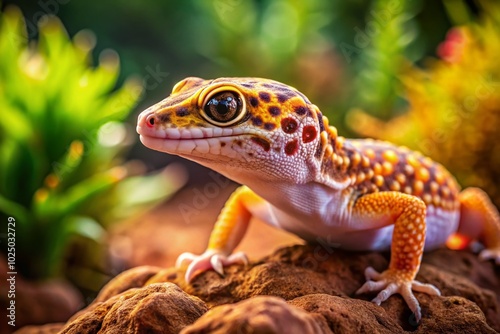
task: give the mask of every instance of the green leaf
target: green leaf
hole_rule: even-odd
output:
[[[56,220],[68,215],[76,211],[82,206],[93,199],[93,197],[108,190],[123,178],[123,173],[117,168],[104,173],[95,174],[73,186],[61,193],[54,191],[48,192],[48,195],[40,200],[35,197],[34,206],[34,210],[41,219],[45,221],[52,219]]]
[[[29,212],[26,208],[15,202],[6,198],[0,194],[0,211],[4,213],[5,215],[10,216],[15,218],[17,222],[23,225],[29,225],[31,217]]]
[[[69,235],[73,234],[85,237],[98,243],[101,243],[106,234],[106,232],[100,224],[92,218],[84,216],[72,216],[64,222],[63,227]]]
[[[94,219],[84,216],[72,215],[61,220],[56,224],[52,224],[48,229],[50,233],[45,236],[48,237],[44,250],[45,254],[42,255],[42,260],[46,262],[46,266],[44,269],[44,276],[56,276],[60,273],[64,257],[63,255],[69,243],[74,236],[82,236],[96,242],[101,243],[105,234],[104,230]]]
[[[117,195],[117,205],[113,211],[113,220],[118,220],[131,217],[138,213],[159,203],[167,198],[183,186],[184,186],[187,180],[187,172],[179,166],[173,165],[166,167],[163,171],[144,176],[140,176],[130,177],[119,183],[114,191]]]

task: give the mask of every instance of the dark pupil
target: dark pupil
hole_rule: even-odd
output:
[[[229,121],[235,118],[237,115],[240,105],[238,98],[231,92],[222,92],[212,97],[206,105],[205,110],[206,114],[211,118],[217,121]]]

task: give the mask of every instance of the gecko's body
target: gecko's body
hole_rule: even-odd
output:
[[[255,217],[310,241],[326,237],[341,248],[355,250],[392,250],[389,270],[379,273],[370,268],[366,270],[367,282],[358,292],[381,291],[374,300],[379,304],[395,293],[400,293],[420,320],[420,307],[411,290],[439,294],[435,287],[415,281],[424,247],[428,250],[445,244],[449,236],[456,232],[466,235],[471,240],[480,239],[487,246],[480,257],[495,259],[500,264],[500,220],[498,212],[483,192],[475,187],[461,191],[456,181],[441,165],[406,148],[379,141],[367,140],[351,140],[340,137],[317,107],[296,89],[271,80],[256,78],[221,78],[214,80],[187,78],[176,85],[169,97],[141,113],[138,122],[138,131],[144,144],[153,149],[182,156],[215,170],[243,185],[235,191],[220,214],[213,231],[206,252],[199,256],[187,253],[180,256],[178,263],[190,261],[186,276],[188,282],[196,271],[212,268],[221,273],[225,265],[246,260],[242,253],[230,255],[245,233],[250,218]]]

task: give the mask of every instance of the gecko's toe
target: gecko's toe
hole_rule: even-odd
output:
[[[182,267],[183,263],[186,262],[190,263],[195,260],[196,256],[197,255],[188,252],[184,252],[186,253],[183,253],[177,258],[175,266],[178,268]]]
[[[210,259],[210,263],[214,271],[216,271],[220,276],[224,275],[223,263],[222,258],[220,254],[214,254]]]
[[[402,286],[399,288],[399,292],[403,298],[410,309],[413,313],[415,317],[416,322],[419,323],[422,317],[421,314],[421,308],[417,299],[414,295],[412,291],[413,282],[410,286],[410,284],[406,284]]]
[[[368,280],[354,293],[357,294],[361,294],[369,292],[378,291],[379,291],[384,288],[388,284],[384,281],[380,281],[376,282],[377,281]]]
[[[213,264],[217,264],[217,258],[212,262],[213,257],[217,255],[212,252],[207,251],[200,256],[195,256],[189,265],[186,271],[185,276],[185,281],[189,284],[197,271],[205,271],[211,269],[215,269]]]
[[[384,285],[388,285],[382,290],[378,294],[372,301],[378,305],[382,305],[380,304],[385,301],[391,296],[397,292],[399,287],[394,283],[390,283],[390,284],[385,283]],[[376,282],[379,283],[383,283],[381,282]]]
[[[243,263],[244,265],[248,265],[249,261],[248,258],[244,252],[238,252],[236,253],[231,255],[227,258],[227,262],[228,264],[239,263]]]
[[[364,272],[366,280],[376,280],[380,279],[381,274],[372,267],[367,267]]]
[[[440,290],[433,285],[432,284],[428,284],[422,283],[418,281],[413,281],[411,286],[411,290],[428,294],[428,295],[432,295],[441,296],[441,294]]]
[[[492,260],[494,260],[496,264],[496,265],[500,265],[500,247],[498,248],[491,248],[483,250],[479,255],[479,259],[483,261]]]
[[[402,296],[410,309],[414,314],[417,324],[421,319],[421,309],[418,300],[413,294],[413,290],[431,295],[440,295],[440,291],[434,286],[430,284],[426,284],[407,278],[396,271],[392,270],[387,270],[382,273],[379,273],[369,266],[365,271],[365,275],[367,280],[364,284],[355,294],[359,294],[369,292],[379,292],[375,298],[371,301],[379,305],[391,296],[398,293]]]
[[[208,250],[200,255],[195,255],[191,253],[184,253],[179,256],[176,262],[176,266],[179,268],[185,263],[189,263],[185,275],[186,282],[189,283],[198,271],[204,271],[212,269],[221,275],[224,275],[224,267],[237,263],[249,264],[246,255],[242,252],[236,253],[229,256],[219,251],[213,250]]]

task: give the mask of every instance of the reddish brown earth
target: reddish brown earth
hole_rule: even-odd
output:
[[[49,322],[64,322],[84,305],[82,297],[75,287],[68,283],[62,280],[49,280],[41,282],[31,282],[24,279],[20,274],[12,275],[8,274],[7,262],[2,259],[0,261],[0,314],[1,318],[0,327],[0,333],[12,333],[15,329],[30,324],[41,324]],[[10,282],[6,279],[10,279],[14,277],[13,284],[14,298],[9,298],[10,290]],[[11,307],[11,301],[14,301],[15,311],[14,318],[9,318],[11,311],[7,308]],[[8,324],[14,319],[15,327]]]
[[[75,315],[65,324],[59,324],[56,328],[62,333],[350,333],[401,333],[409,331],[416,333],[494,333],[500,330],[499,282],[500,272],[490,263],[480,263],[472,253],[446,250],[439,250],[425,255],[423,264],[417,279],[434,284],[442,291],[443,296],[431,296],[415,293],[422,306],[423,318],[418,326],[400,295],[393,296],[379,307],[369,301],[374,295],[355,296],[354,292],[363,282],[363,270],[368,264],[379,270],[386,268],[388,254],[347,252],[316,245],[299,245],[283,248],[266,257],[247,266],[235,265],[228,267],[224,278],[212,271],[200,274],[188,285],[183,281],[183,270],[150,266],[138,267],[122,273],[106,285],[91,305]],[[32,327],[23,329],[17,333],[53,333],[54,327],[45,329]]]
[[[252,262],[247,266],[236,265],[226,268],[226,275],[222,277],[212,271],[199,274],[188,286],[183,279],[183,271],[172,267],[177,256],[184,251],[200,253],[204,250],[214,221],[225,200],[235,187],[232,183],[219,188],[217,195],[209,199],[208,204],[195,209],[192,188],[186,189],[170,202],[136,221],[117,228],[113,233],[111,247],[116,263],[127,263],[134,268],[120,274],[106,285],[92,304],[72,317],[68,322],[21,329],[17,333],[264,333],[400,333],[404,332],[425,333],[494,333],[500,331],[500,269],[491,262],[480,262],[473,253],[441,250],[426,254],[417,279],[437,286],[444,295],[439,297],[416,293],[422,307],[423,321],[417,326],[411,313],[400,296],[393,296],[379,307],[369,301],[374,295],[355,296],[354,292],[364,283],[363,272],[368,265],[380,270],[387,268],[389,255],[372,252],[354,253],[336,249],[323,240],[320,245],[301,245],[300,239],[272,228],[258,221],[252,223],[246,237],[238,249],[248,252]],[[183,215],[179,205],[188,203],[195,210]]]

